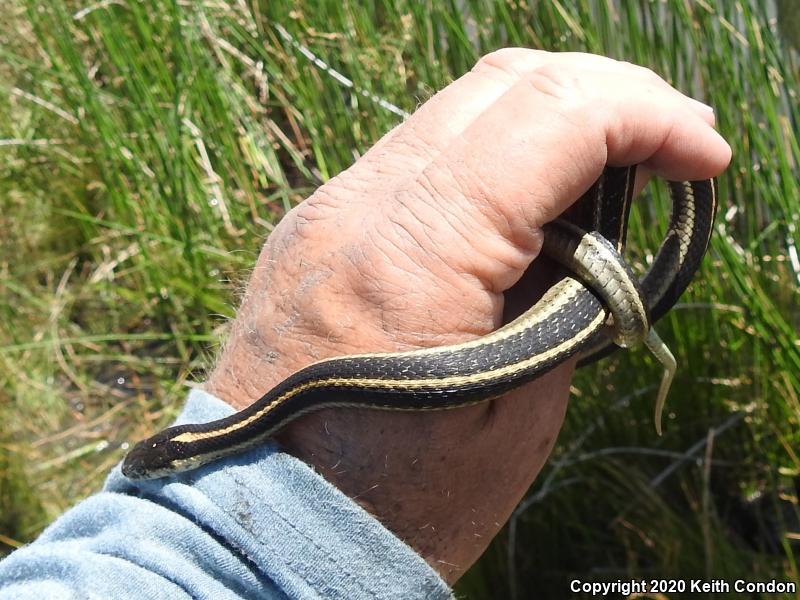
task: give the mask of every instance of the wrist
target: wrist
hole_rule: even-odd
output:
[[[390,351],[408,348],[381,328],[362,301],[340,286],[321,285],[312,290],[307,288],[304,294],[280,294],[281,287],[274,280],[249,283],[251,289],[276,290],[274,294],[258,297],[246,296],[236,318],[232,323],[227,341],[205,385],[206,389],[238,410],[245,408],[289,376],[314,362],[335,356],[376,351]],[[291,284],[291,289],[299,290],[305,287],[302,282]]]

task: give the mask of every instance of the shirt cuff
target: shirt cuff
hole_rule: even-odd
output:
[[[169,478],[135,481],[124,478],[117,465],[106,483],[106,491],[163,499],[180,512],[192,514],[197,523],[216,537],[245,553],[253,565],[291,597],[306,597],[315,593],[324,598],[348,600],[365,599],[432,599],[453,597],[449,587],[423,559],[367,512],[302,461],[278,451],[274,442]],[[203,390],[194,389],[175,424],[208,422],[235,413],[231,406]]]

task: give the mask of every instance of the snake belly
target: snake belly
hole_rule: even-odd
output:
[[[596,293],[575,277],[567,274],[548,290],[536,304],[512,322],[481,338],[455,345],[404,352],[350,355],[318,361],[291,375],[242,411],[210,423],[181,425],[168,428],[135,445],[123,461],[122,472],[131,479],[149,479],[186,471],[260,444],[297,417],[322,408],[347,407],[417,411],[455,408],[493,399],[540,376],[572,356],[580,355],[585,364],[616,349],[606,328],[610,312]],[[711,180],[669,184],[674,208],[667,235],[641,284],[642,296],[653,322],[670,309],[695,274],[709,241],[716,204],[714,184]],[[620,252],[624,249],[636,168],[607,168],[602,176],[577,204],[578,209],[567,218],[585,231],[597,231]]]

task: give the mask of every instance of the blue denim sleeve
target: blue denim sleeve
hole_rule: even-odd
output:
[[[424,560],[361,508],[304,463],[267,445],[171,478],[148,481],[130,481],[115,467],[102,492],[85,500],[56,520],[37,540],[0,562],[0,599],[120,598],[299,599],[361,600],[453,598],[449,588]],[[194,389],[178,422],[203,422],[229,415],[233,408],[209,394]]]

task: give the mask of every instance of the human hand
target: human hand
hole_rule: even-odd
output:
[[[505,49],[486,56],[468,73],[444,89],[383,138],[349,169],[332,179],[284,217],[263,248],[225,348],[206,388],[240,410],[293,372],[318,359],[354,353],[396,351],[458,343],[487,334],[532,303],[535,291],[548,283],[547,273],[529,268],[541,249],[543,225],[559,215],[596,181],[605,165],[642,164],[647,170],[672,180],[704,179],[721,173],[730,159],[730,148],[713,129],[713,111],[676,91],[647,69],[592,55]],[[323,410],[292,422],[278,437],[285,450],[301,458],[372,513],[452,583],[479,557],[530,485],[549,454],[563,420],[574,362],[568,362],[533,382],[495,401],[446,412],[404,413],[349,409]]]

